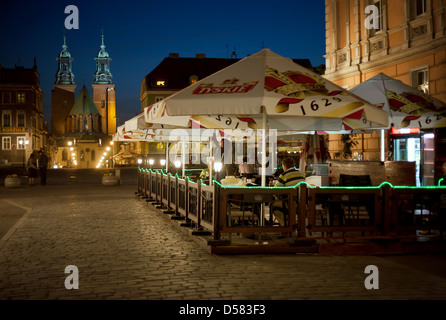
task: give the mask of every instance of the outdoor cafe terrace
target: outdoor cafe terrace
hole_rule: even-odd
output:
[[[446,186],[426,186],[420,187],[396,185],[386,181],[373,186],[369,175],[340,175],[337,186],[316,186],[303,181],[292,187],[261,187],[257,186],[235,187],[223,186],[216,181],[211,185],[204,184],[202,180],[193,181],[190,177],[181,178],[177,175],[167,174],[162,171],[139,167],[138,172],[138,188],[135,194],[166,217],[170,223],[178,227],[213,253],[220,254],[249,253],[308,253],[331,254],[395,254],[445,250],[444,231],[446,227],[446,214],[445,210]],[[279,222],[278,216],[284,216],[283,222]]]

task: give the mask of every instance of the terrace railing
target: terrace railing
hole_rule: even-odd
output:
[[[138,172],[138,185],[137,194],[170,213],[177,219],[184,219],[198,229],[211,232],[216,240],[220,240],[223,233],[270,233],[295,234],[297,238],[320,237],[324,238],[343,237],[398,237],[406,235],[413,236],[419,231],[425,233],[442,233],[446,228],[446,187],[412,187],[394,186],[386,182],[379,186],[361,187],[315,187],[302,182],[294,187],[225,187],[216,182],[211,186],[185,179],[158,171],[140,168]]]

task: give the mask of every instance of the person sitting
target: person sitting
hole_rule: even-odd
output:
[[[221,185],[226,186],[245,186],[245,184],[242,179],[238,178],[235,176],[237,172],[237,166],[233,164],[229,164],[225,166],[226,170],[226,174],[225,178],[220,181]]]
[[[299,172],[299,171],[294,168],[294,162],[293,158],[289,157],[287,157],[282,160],[282,167],[283,171],[279,176],[275,184],[275,186],[283,187],[284,186],[294,186],[298,183],[302,181],[305,181],[305,176]]]
[[[243,159],[243,163],[240,164],[238,169],[239,169],[240,176],[241,175],[252,175],[255,173],[254,168],[254,164],[248,164],[247,162],[248,160],[246,156]]]
[[[279,177],[275,184],[275,187],[295,186],[298,182],[305,181],[305,176],[300,173],[299,171],[294,168],[294,160],[289,157],[282,159],[283,173]],[[271,210],[278,222],[280,226],[287,226],[288,206],[288,199],[283,199],[279,198],[275,200],[271,203]]]

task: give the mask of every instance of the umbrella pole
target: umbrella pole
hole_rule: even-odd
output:
[[[185,139],[183,139],[182,142],[182,176],[185,180],[186,175],[185,177]]]
[[[166,175],[168,172],[168,166],[169,162],[168,147],[169,147],[168,142],[165,142],[166,158],[166,165],[165,169],[166,171]]]
[[[209,186],[212,186],[213,182],[213,151],[212,144],[212,140],[210,137],[209,142],[209,159],[207,163],[208,167],[209,177]]]
[[[266,183],[266,126],[267,120],[266,109],[264,106],[262,109],[263,113],[262,114],[262,126],[263,130],[262,135],[262,160],[261,185],[263,187],[265,187]]]
[[[385,160],[385,142],[384,137],[385,133],[383,129],[381,129],[381,161],[384,162]]]

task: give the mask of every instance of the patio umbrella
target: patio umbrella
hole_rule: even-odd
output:
[[[388,126],[387,113],[383,111],[300,65],[267,49],[247,57],[144,109],[145,122],[152,123],[174,124],[187,123],[190,119],[201,120],[213,120],[205,124],[209,128],[239,128],[245,126],[252,128],[262,128],[263,115],[262,108],[267,116],[268,128],[272,129],[305,131],[312,130],[343,130],[343,119],[365,119],[379,126]]]
[[[381,72],[372,78],[363,82],[349,91],[374,104],[385,111],[389,113],[389,125],[387,129],[392,126],[396,128],[435,128],[446,127],[446,104],[417,89],[411,87],[396,79],[390,77]],[[385,161],[384,138],[384,130],[381,128],[381,161]],[[354,126],[353,122],[358,120],[351,119],[349,123]],[[370,124],[370,128],[374,127]]]
[[[363,82],[350,90],[350,92],[374,104],[385,111],[389,113],[389,129],[391,125],[396,128],[433,128],[446,127],[446,103],[443,102],[421,91],[411,87],[396,79],[390,77],[381,72],[372,78]]]
[[[148,107],[144,109],[145,121],[152,124],[171,124],[188,123],[192,119],[199,121],[197,117],[203,117],[214,120],[206,125],[210,128],[222,129],[231,126],[236,129],[243,125],[250,128],[306,131],[313,130],[344,130],[344,119],[364,119],[375,126],[388,127],[388,113],[380,109],[287,58],[281,56],[268,49],[263,50],[247,57]],[[358,129],[363,126],[363,122],[358,122]],[[265,145],[262,154],[267,154]],[[266,144],[266,135],[262,142]]]

